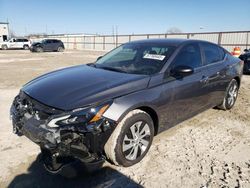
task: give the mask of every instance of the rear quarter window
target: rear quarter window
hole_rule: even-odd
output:
[[[218,48],[220,56],[220,60],[223,60],[225,56],[225,50],[223,48],[219,47]]]
[[[205,60],[204,64],[207,65],[215,63],[220,61],[224,59],[225,54],[224,50],[216,45],[208,43],[201,43],[202,50],[204,55]]]

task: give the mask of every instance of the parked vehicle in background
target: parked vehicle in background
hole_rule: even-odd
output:
[[[244,49],[244,51],[245,53],[250,52],[250,49]]]
[[[216,106],[225,110],[231,109],[236,101],[241,80],[243,66],[243,62],[218,45],[204,41],[179,39],[148,39],[150,40],[135,41],[124,44],[108,53],[93,63],[71,67],[48,73],[29,82],[21,89],[19,95],[14,99],[11,110],[14,132],[19,135],[24,135],[41,147],[41,157],[47,170],[54,173],[58,173],[62,167],[76,161],[91,164],[102,162],[106,159],[117,165],[128,167],[137,163],[145,156],[149,149],[155,135],[203,111]]]
[[[61,40],[53,39],[45,39],[40,42],[35,42],[31,45],[30,50],[30,51],[35,52],[53,52],[51,51],[63,52],[65,48],[64,49],[64,45],[62,41]]]
[[[239,57],[243,62],[244,60],[244,65],[243,72],[246,74],[250,74],[250,50],[246,50],[248,49],[244,50],[245,53],[241,54]]]
[[[11,39],[5,42],[0,43],[1,49],[5,50],[10,49],[23,49],[28,50],[31,45],[31,41],[25,38],[11,38]]]

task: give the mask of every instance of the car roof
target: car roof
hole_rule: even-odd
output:
[[[47,41],[53,41],[51,40],[55,41],[59,41],[60,42],[62,40],[50,38],[48,39],[43,39]]]
[[[28,41],[28,38],[22,37],[14,37],[10,39],[27,39]]]
[[[131,44],[162,44],[174,46],[178,46],[185,43],[196,42],[205,42],[210,43],[212,42],[200,40],[188,39],[174,38],[170,38],[172,39],[166,38],[168,39],[149,39],[139,40],[128,42]],[[213,42],[212,44],[214,44]]]

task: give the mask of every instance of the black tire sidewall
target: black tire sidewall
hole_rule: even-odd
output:
[[[5,50],[9,49],[8,48],[7,45],[2,45],[2,49]]]
[[[154,127],[153,122],[151,118],[148,114],[144,113],[139,113],[132,116],[125,121],[121,130],[121,134],[118,136],[117,143],[115,149],[115,153],[116,161],[121,165],[125,167],[131,166],[137,163],[142,160],[147,153],[152,143],[154,134]],[[125,135],[132,125],[139,121],[142,121],[147,123],[149,126],[151,135],[148,147],[144,153],[139,157],[136,159],[132,161],[126,159],[122,151],[122,146]]]
[[[63,47],[59,46],[57,50],[59,52],[63,52],[64,48],[63,50]]]
[[[234,78],[230,83],[227,89],[226,95],[225,98],[226,96],[225,102],[225,106],[227,110],[229,110],[234,106],[238,96],[238,93],[239,87],[238,83]],[[229,105],[228,100],[229,90],[230,92],[231,87],[233,87],[236,83],[237,89],[237,94],[233,104],[231,105]]]
[[[41,47],[37,47],[36,50],[38,52],[43,52],[43,48]]]
[[[28,50],[29,48],[29,46],[28,45],[24,45],[23,48],[23,49]]]

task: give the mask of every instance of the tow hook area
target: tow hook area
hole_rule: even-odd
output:
[[[43,164],[45,168],[49,173],[54,174],[59,174],[65,177],[70,178],[76,177],[79,174],[87,173],[91,173],[101,168],[105,160],[105,158],[101,158],[97,161],[88,163],[84,163],[80,160],[73,157],[65,157],[60,156],[57,152],[52,154],[49,150],[41,148],[40,160]]]
[[[41,150],[41,158],[46,169],[53,174],[58,173],[61,169],[76,163],[76,161],[90,166],[101,163],[105,160],[104,146],[112,133],[117,123],[110,119],[101,116],[100,119],[94,122],[88,122],[80,124],[65,124],[54,127],[48,126],[48,121],[52,117],[59,116],[65,113],[65,112],[58,109],[54,109],[38,102],[30,98],[21,92],[21,96],[17,96],[14,101],[11,108],[11,115],[13,126],[13,132],[20,136],[24,135],[32,141],[40,146]]]

